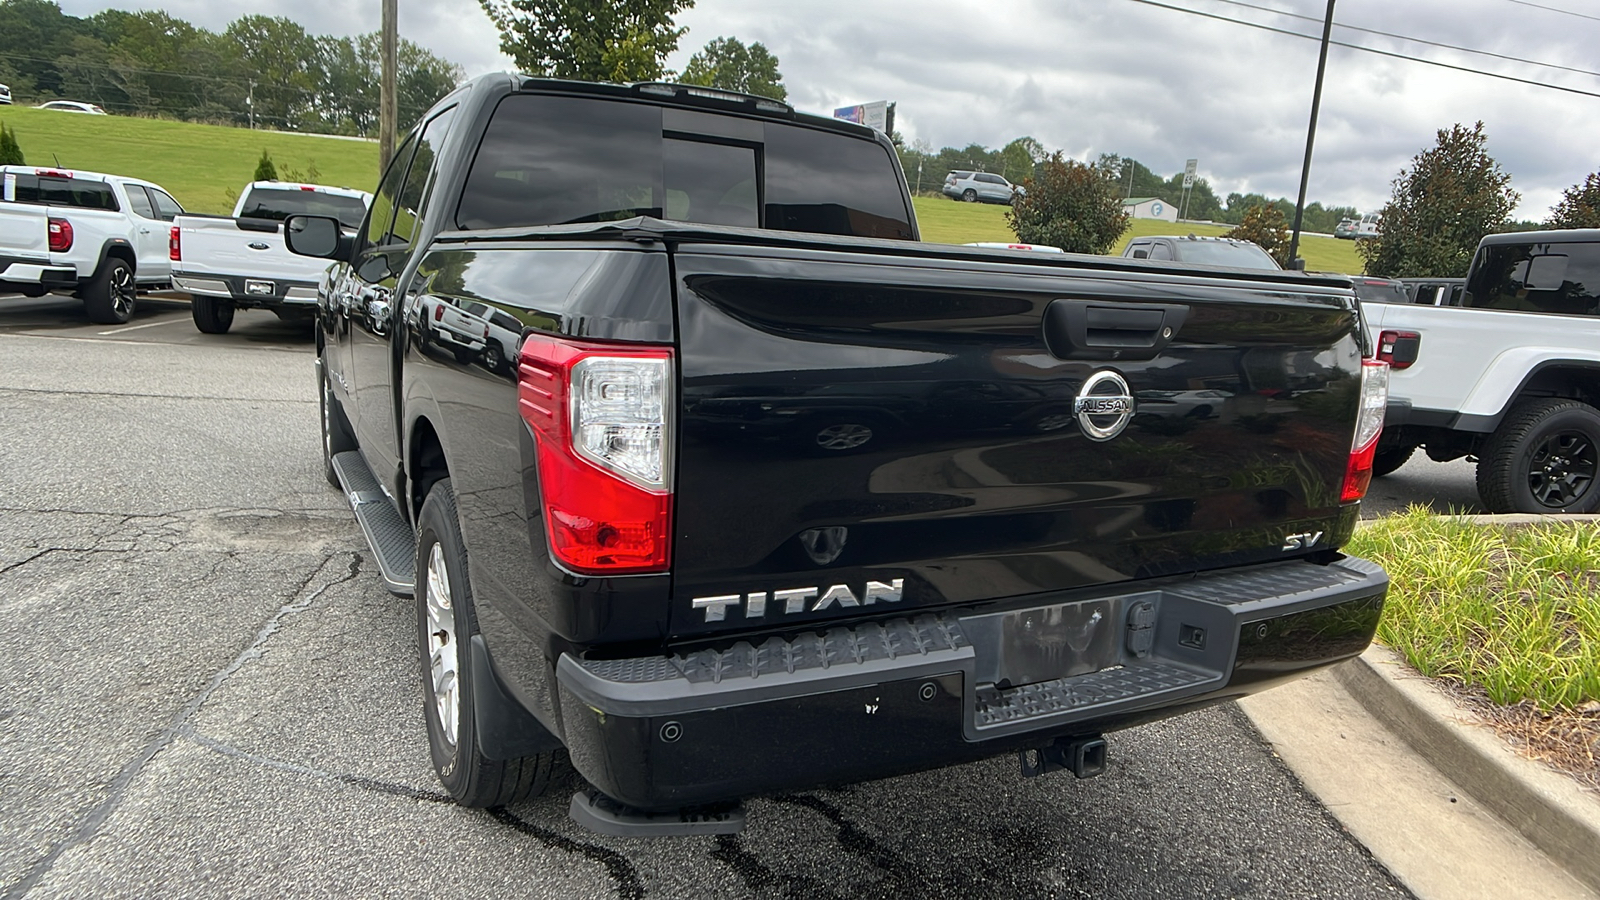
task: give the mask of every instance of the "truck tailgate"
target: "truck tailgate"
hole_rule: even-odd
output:
[[[48,260],[48,215],[43,207],[0,202],[0,256],[12,261],[44,262]]]
[[[1340,499],[1357,410],[1361,361],[1350,290],[1291,276],[1189,275],[1167,270],[920,259],[875,254],[708,246],[681,246],[677,254],[681,395],[671,629],[679,637],[788,625],[804,627],[836,618],[1045,593],[1268,560],[1339,546],[1353,527],[1356,509]],[[1165,347],[1143,353],[1130,346],[1153,340]]]
[[[174,223],[180,230],[182,259],[173,261],[174,274],[242,276],[288,282],[315,282],[327,267],[326,261],[295,255],[285,245],[280,223],[269,219],[238,219],[180,215]]]

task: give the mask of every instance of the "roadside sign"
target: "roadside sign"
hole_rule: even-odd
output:
[[[1186,189],[1192,188],[1196,178],[1197,164],[1197,159],[1189,159],[1186,163],[1185,173],[1182,186]]]
[[[887,101],[875,101],[870,103],[835,109],[832,115],[836,118],[869,126],[880,132],[887,133]]]

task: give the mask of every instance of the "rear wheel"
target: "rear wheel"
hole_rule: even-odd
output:
[[[1600,491],[1594,484],[1600,465],[1600,410],[1576,400],[1547,399],[1527,402],[1514,407],[1498,430],[1489,438],[1478,458],[1477,485],[1482,503],[1491,513],[1589,513],[1600,509]]]
[[[470,648],[476,625],[467,570],[468,561],[449,478],[433,483],[419,515],[415,590],[418,617],[419,651],[425,699],[425,713],[433,763],[441,784],[459,804],[472,807],[493,807],[515,802],[545,791],[551,784],[556,752],[509,760],[490,760],[481,754],[477,737]]]
[[[203,296],[193,296],[191,301],[193,321],[200,332],[210,334],[224,334],[229,330],[234,319],[235,308],[232,302],[223,299]]]
[[[106,261],[101,274],[85,287],[82,294],[88,316],[92,322],[103,324],[122,324],[130,320],[134,311],[136,300],[136,288],[132,267],[123,259],[112,257]]]

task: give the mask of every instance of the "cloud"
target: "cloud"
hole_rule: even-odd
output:
[[[1172,174],[1191,156],[1219,194],[1236,190],[1294,197],[1298,185],[1317,59],[1316,42],[1128,0],[1020,0],[1004,5],[966,0],[700,0],[678,20],[690,30],[669,63],[680,70],[693,52],[718,35],[763,42],[779,59],[792,104],[822,114],[838,106],[882,99],[897,101],[897,125],[906,136],[940,146],[1000,146],[1023,134],[1080,157],[1111,151],[1138,159],[1159,173]],[[1600,99],[1423,65],[1417,57],[1600,93],[1600,76],[1540,67],[1340,28],[1333,37],[1407,57],[1393,58],[1334,46],[1329,55],[1308,198],[1371,211],[1387,200],[1393,177],[1449,125],[1484,120],[1491,150],[1524,196],[1518,216],[1542,219],[1561,191],[1600,166],[1600,117],[1591,113]],[[1500,0],[1339,0],[1337,23],[1595,72],[1591,48],[1600,40],[1600,22]],[[493,27],[474,0],[401,0],[401,33],[476,74],[509,67]],[[354,34],[378,28],[375,0],[257,0],[248,11],[291,17],[315,33]],[[1161,0],[1166,4],[1319,36],[1320,24],[1213,0]],[[243,13],[237,4],[205,0],[140,3],[218,30]],[[1274,0],[1274,5],[1318,21],[1324,6],[1308,0]],[[92,0],[62,0],[65,11],[84,16],[110,5]]]

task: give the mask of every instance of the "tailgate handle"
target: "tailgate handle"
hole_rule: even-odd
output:
[[[1043,336],[1051,354],[1061,359],[1149,360],[1158,355],[1177,334],[1187,317],[1189,307],[1177,304],[1132,303],[1064,298],[1055,300],[1047,307],[1043,320]]]

